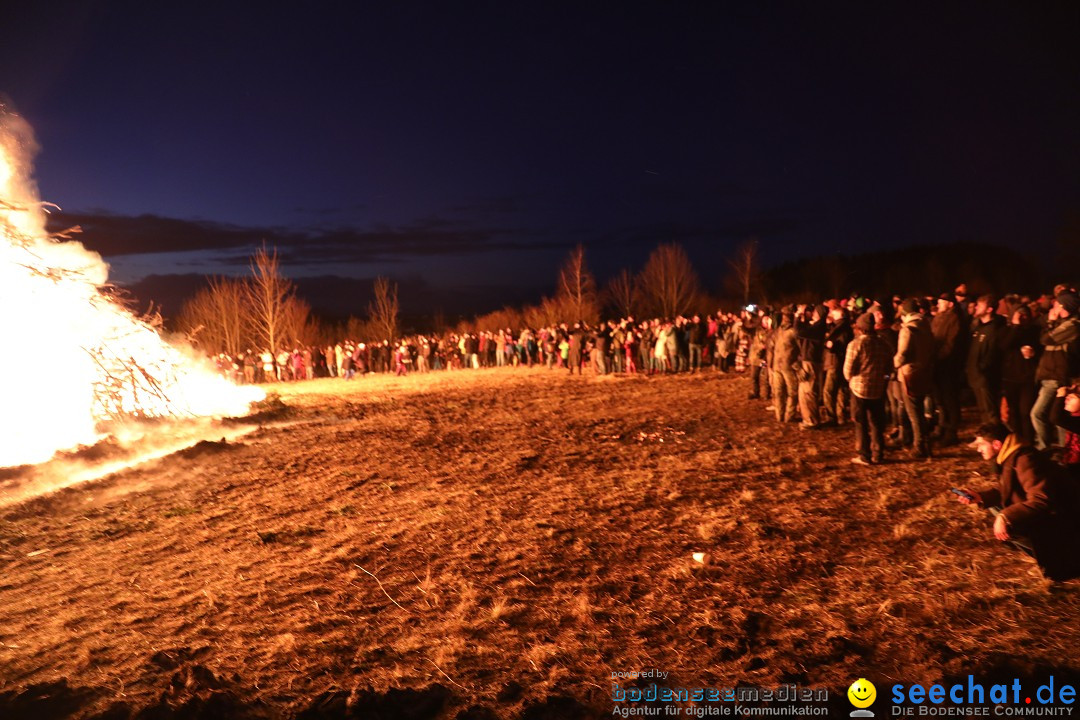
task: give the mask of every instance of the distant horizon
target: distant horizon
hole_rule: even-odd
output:
[[[59,13],[45,4],[21,6],[0,29],[0,67],[12,68],[0,91],[33,128],[39,146],[35,174],[41,197],[62,206],[53,223],[84,226],[83,241],[106,257],[118,282],[133,284],[150,275],[235,273],[251,247],[264,239],[278,246],[292,277],[398,277],[443,290],[549,284],[568,249],[584,243],[598,279],[642,266],[652,248],[665,241],[682,245],[712,290],[738,244],[757,237],[765,267],[812,255],[847,254],[967,241],[1051,254],[1064,237],[1080,238],[1080,44],[1080,4],[906,7],[785,3],[748,6],[625,6],[616,14],[600,8],[510,5],[481,9],[465,7],[348,6],[329,12],[218,7],[210,17],[189,8],[76,3]]]
[[[934,246],[916,245],[890,250],[876,250],[844,256],[811,255],[760,268],[760,277],[752,292],[753,300],[763,302],[766,294],[783,301],[798,297],[815,302],[857,291],[872,298],[892,293],[937,295],[966,282],[973,292],[1026,293],[1035,296],[1049,291],[1056,282],[1078,282],[1077,272],[1055,274],[1052,264],[1041,267],[1034,257],[1029,260],[1016,248],[993,246],[995,254],[981,259],[972,257],[971,251],[990,246],[959,242]],[[386,276],[399,286],[403,314],[417,321],[441,315],[458,323],[508,308],[520,310],[555,295],[557,274],[537,278],[535,283],[512,283],[451,287],[436,286],[419,276]],[[284,267],[283,274],[295,285],[298,296],[308,302],[317,316],[328,322],[343,322],[350,317],[364,318],[375,277],[291,276]],[[213,275],[192,272],[149,275],[130,283],[110,281],[135,295],[139,308],[154,303],[168,320],[174,322],[182,307]],[[695,266],[705,295],[730,312],[738,308],[737,290],[720,281],[710,286],[702,269]],[[827,263],[844,263],[844,292],[837,296],[825,289],[829,283]],[[891,275],[877,271],[884,257],[890,258]],[[612,277],[595,274],[600,292]],[[234,277],[248,276],[248,267],[237,265]],[[924,267],[928,261],[936,268],[929,278]],[[593,258],[586,246],[586,260],[591,269]],[[804,277],[807,288],[795,286]],[[640,268],[626,268],[636,276]],[[967,275],[960,267],[967,264]]]

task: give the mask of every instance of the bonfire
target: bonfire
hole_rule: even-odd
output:
[[[263,395],[257,388],[239,387],[222,378],[190,352],[164,341],[154,317],[137,317],[120,300],[108,281],[108,267],[101,257],[70,238],[79,228],[52,235],[45,231],[45,216],[53,206],[40,201],[30,172],[36,144],[26,122],[0,105],[0,309],[0,337],[4,338],[5,352],[0,353],[0,396],[4,410],[0,422],[0,467],[44,462],[60,450],[96,443],[106,432],[109,421],[125,418],[239,415]]]

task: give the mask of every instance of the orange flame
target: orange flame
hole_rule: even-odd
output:
[[[134,316],[103,291],[109,268],[99,256],[75,242],[57,242],[45,233],[44,210],[30,176],[31,159],[36,148],[27,123],[0,107],[0,338],[0,467],[42,462],[58,451],[99,441],[101,421],[124,415],[147,417],[244,415],[252,402],[265,397],[260,388],[235,386],[193,356],[165,342],[154,327]]]

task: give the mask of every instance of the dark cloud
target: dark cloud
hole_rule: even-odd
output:
[[[129,216],[104,213],[65,213],[49,215],[47,229],[53,232],[76,226],[82,227],[82,233],[76,238],[87,247],[107,257],[136,254],[214,250],[255,245],[264,240],[273,243],[294,242],[303,238],[300,234],[266,228],[252,228],[205,221],[187,220],[150,215]]]
[[[449,208],[449,212],[476,215],[509,214],[521,212],[525,210],[526,197],[506,195],[469,201]]]
[[[285,263],[343,263],[390,262],[411,257],[457,256],[522,248],[545,247],[531,233],[508,227],[471,228],[465,222],[432,215],[405,226],[380,226],[366,230],[344,227],[303,232],[284,228],[246,227],[212,222],[161,217],[154,215],[126,216],[103,213],[66,213],[49,217],[49,231],[56,231],[77,225],[84,231],[77,238],[89,248],[108,258],[136,254],[244,250],[221,260],[225,264],[247,264],[250,249],[264,242],[277,247]]]
[[[397,285],[403,314],[427,319],[440,310],[449,318],[468,317],[493,310],[506,304],[517,305],[535,302],[546,288],[525,283],[503,284],[496,283],[437,286],[420,276],[411,275],[392,278]],[[295,281],[298,295],[305,300],[320,317],[331,320],[342,320],[350,316],[364,317],[372,297],[373,278],[344,277],[336,275],[323,275],[315,277],[302,277]],[[149,275],[124,287],[131,308],[140,313],[152,306],[160,310],[166,319],[175,319],[186,301],[207,285],[208,275],[185,273]]]

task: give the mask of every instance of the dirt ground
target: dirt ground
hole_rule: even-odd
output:
[[[276,386],[285,407],[266,406],[260,429],[231,441],[210,442],[0,511],[0,717],[262,717],[563,718],[611,716],[612,673],[653,669],[669,673],[668,686],[826,687],[838,697],[859,676],[883,686],[977,676],[1080,678],[1080,587],[1048,585],[1031,562],[993,540],[986,515],[955,503],[949,487],[983,484],[971,475],[983,468],[966,446],[945,449],[931,462],[894,459],[879,467],[853,467],[851,427],[808,432],[774,423],[761,401],[748,401],[746,379],[712,373],[663,378],[573,377],[541,369],[504,369]]]

